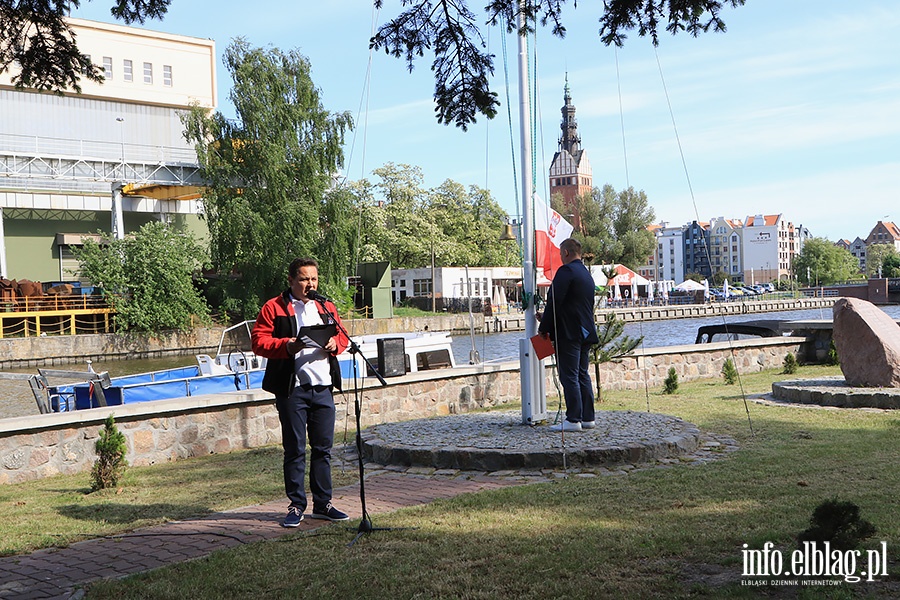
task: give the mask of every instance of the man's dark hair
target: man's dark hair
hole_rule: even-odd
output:
[[[565,251],[576,256],[581,256],[582,247],[581,243],[577,240],[573,238],[566,238],[560,245],[560,249]]]
[[[301,267],[306,267],[310,266],[318,268],[318,264],[316,260],[312,258],[296,258],[290,263],[289,270],[289,276],[292,278],[296,277]]]

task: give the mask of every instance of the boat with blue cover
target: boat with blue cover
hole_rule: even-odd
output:
[[[108,372],[95,372],[89,360],[87,372],[38,368],[39,376],[33,376],[32,389],[40,411],[44,413],[68,411],[254,389],[260,390],[267,360],[249,350],[252,327],[255,321],[250,320],[228,328],[223,332],[215,357],[204,354],[196,356],[197,364],[110,378]],[[441,368],[455,368],[449,333],[442,332],[424,332],[362,336],[356,339],[362,354],[375,366],[385,363],[386,348],[399,348],[403,355],[398,374]],[[346,390],[355,376],[360,379],[371,375],[362,357],[346,352],[338,356]],[[48,380],[64,378],[69,382],[50,386]]]

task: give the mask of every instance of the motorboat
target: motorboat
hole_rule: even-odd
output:
[[[66,371],[38,368],[45,393],[40,398],[37,390],[32,386],[39,408],[43,412],[65,412],[99,407],[260,388],[267,360],[250,352],[250,332],[255,321],[251,320],[226,328],[223,332],[214,358],[204,354],[196,355],[196,364],[110,378],[107,372],[97,373],[88,360],[88,372]],[[81,379],[77,382],[51,386],[47,383],[50,378]]]
[[[456,368],[456,364],[452,349],[450,333],[446,332],[425,332],[370,335],[357,336],[354,339],[363,357],[384,376],[389,377],[436,369]],[[351,380],[354,374],[351,359],[353,353],[346,350],[339,358],[343,377]],[[366,364],[356,368],[357,376],[365,377],[374,375]]]
[[[720,341],[784,336],[785,332],[781,327],[781,320],[757,320],[737,323],[722,323],[702,326],[698,328],[697,336],[695,340],[695,344],[710,343]]]

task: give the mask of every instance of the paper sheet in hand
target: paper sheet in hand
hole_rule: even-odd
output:
[[[543,359],[554,354],[554,348],[550,338],[544,338],[539,334],[530,338],[532,345],[539,360]]]
[[[324,325],[304,326],[300,327],[297,339],[301,341],[307,346],[323,348],[326,346],[331,337],[336,336],[337,329],[335,324],[322,324]]]

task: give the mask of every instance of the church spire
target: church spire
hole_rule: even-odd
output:
[[[577,130],[577,122],[575,116],[576,109],[572,101],[567,75],[566,73],[564,92],[564,105],[561,109],[562,116],[561,131],[561,135],[559,141],[559,149],[567,151],[571,156],[577,154],[580,150],[580,144],[581,140]]]

